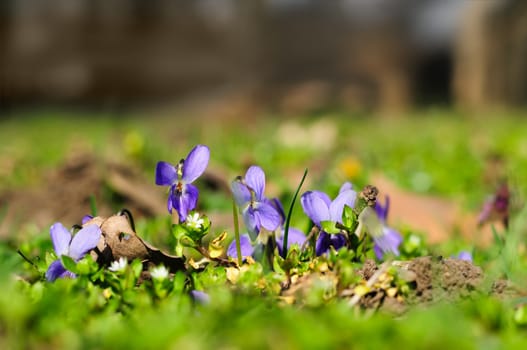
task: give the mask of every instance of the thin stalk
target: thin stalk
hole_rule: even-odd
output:
[[[92,216],[96,217],[97,215],[97,209],[95,195],[91,194],[89,198],[90,201],[90,205],[91,211]]]
[[[241,250],[241,246],[239,229],[238,210],[238,209],[235,201],[233,197],[233,213],[234,229],[236,245],[236,248],[238,260],[238,265],[241,266],[243,262]]]
[[[21,257],[38,271],[38,268],[34,262],[32,261],[22,253],[20,249],[18,249],[17,252]]]
[[[284,235],[283,252],[283,256],[287,258],[288,241],[288,237],[290,222],[294,205],[299,192],[304,182],[308,172],[308,171],[307,167],[304,172],[303,176],[298,186],[294,195],[290,206],[289,209],[284,228]]]

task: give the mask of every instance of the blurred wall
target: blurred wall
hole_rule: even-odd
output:
[[[0,5],[0,98],[3,107],[47,103],[97,105],[129,105],[183,100],[216,91],[244,96],[254,103],[291,112],[302,112],[332,106],[362,111],[379,110],[405,110],[417,104],[448,104],[453,102],[477,108],[490,103],[520,105],[526,103],[525,44],[527,6],[521,0],[485,1],[429,0],[334,0],[195,0],[1,0]]]
[[[519,0],[505,0],[501,1],[475,1],[471,2],[457,40],[455,52],[455,74],[454,89],[456,100],[461,106],[471,109],[479,109],[483,107],[525,106],[527,102],[527,2]]]

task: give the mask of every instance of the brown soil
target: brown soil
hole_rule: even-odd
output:
[[[499,289],[505,290],[506,282],[499,283],[490,290],[485,291],[483,284],[483,274],[482,269],[464,260],[449,258],[445,259],[426,256],[407,261],[400,261],[388,262],[378,265],[372,260],[367,260],[356,273],[361,277],[361,282],[347,286],[341,285],[336,271],[327,270],[310,273],[297,278],[292,278],[290,284],[286,285],[282,291],[281,296],[291,303],[303,303],[309,295],[310,290],[315,284],[328,286],[327,294],[330,298],[336,296],[348,300],[351,307],[357,305],[366,310],[380,310],[394,314],[403,314],[411,305],[425,305],[444,301],[453,302],[468,298],[475,297],[480,293],[490,293],[503,294]],[[408,286],[408,291],[404,292],[394,284],[394,280],[385,273],[389,267],[395,267],[398,271],[397,278],[406,282]],[[366,294],[358,294],[361,290],[366,290]]]
[[[63,165],[44,176],[42,183],[37,188],[21,189],[0,193],[0,203],[7,203],[7,211],[0,221],[0,239],[9,239],[24,240],[18,233],[27,232],[29,227],[36,227],[39,231],[48,228],[55,222],[61,222],[68,226],[80,224],[82,217],[91,211],[91,197],[95,198],[98,215],[108,217],[125,208],[129,210],[135,218],[168,215],[166,206],[167,192],[165,187],[156,186],[153,178],[147,178],[133,166],[128,164],[96,160],[93,155],[82,153],[74,157],[67,159]],[[200,180],[208,190],[228,192],[230,187],[226,184],[222,172],[207,170]],[[232,219],[216,213],[208,215],[218,228],[224,226],[225,222],[231,223]]]
[[[452,258],[444,259],[427,256],[414,259],[410,261],[400,261],[393,264],[399,268],[399,274],[403,280],[407,280],[410,289],[408,294],[402,296],[399,291],[396,296],[390,296],[386,289],[376,288],[360,298],[358,304],[365,309],[380,309],[391,313],[400,314],[405,312],[409,306],[419,304],[427,304],[444,301],[455,301],[470,297],[481,290],[481,283],[483,279],[483,273],[480,268],[467,261]],[[375,274],[381,267],[377,267],[373,261],[368,260],[358,272],[365,280],[375,278]]]
[[[483,278],[483,272],[480,268],[467,261],[452,258],[442,259],[435,259],[431,257],[420,257],[411,261],[408,266],[408,270],[414,272],[416,276],[415,281],[415,287],[413,299],[420,302],[436,301],[446,299],[467,297],[478,288]]]
[[[125,206],[136,216],[151,216],[166,212],[164,193],[162,189],[156,187],[152,180],[146,179],[131,167],[120,164],[105,162],[98,162],[90,155],[82,154],[68,160],[60,168],[46,175],[42,185],[36,188],[10,191],[0,194],[0,202],[7,203],[7,211],[3,219],[0,223],[0,238],[12,238],[29,225],[34,225],[39,229],[43,229],[58,221],[62,222],[68,226],[80,222],[83,216],[90,213],[90,201],[92,196],[95,197],[98,214],[108,216]]]

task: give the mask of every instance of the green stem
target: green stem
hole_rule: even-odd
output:
[[[95,195],[91,194],[89,198],[90,202],[91,212],[92,216],[96,217],[97,215],[97,209]]]
[[[289,231],[290,221],[294,205],[299,192],[304,182],[308,172],[308,171],[307,167],[304,172],[303,176],[298,186],[294,195],[290,206],[289,209],[284,228],[284,235],[283,252],[283,256],[287,258],[288,239],[288,235]]]
[[[243,262],[241,250],[241,246],[239,228],[238,213],[238,209],[234,199],[233,197],[233,213],[234,229],[236,245],[236,248],[238,260],[238,265],[241,266]]]

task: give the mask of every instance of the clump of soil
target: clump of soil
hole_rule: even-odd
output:
[[[361,297],[357,304],[364,309],[380,309],[395,314],[403,314],[411,305],[426,304],[447,300],[454,301],[471,296],[478,288],[483,279],[483,272],[480,268],[467,261],[452,258],[444,259],[427,256],[416,258],[410,261],[400,261],[392,263],[399,268],[399,277],[407,282],[410,288],[409,294],[403,296],[398,293],[390,293],[389,289],[376,288]],[[375,280],[383,266],[377,267],[372,260],[368,260],[357,273],[367,281]]]
[[[478,288],[483,278],[483,272],[480,268],[467,261],[458,259],[450,258],[445,259],[428,257],[417,258],[409,262],[407,269],[415,274],[414,289],[409,302],[429,302],[447,299],[455,299],[467,297]]]
[[[296,302],[303,303],[315,281],[323,280],[332,282],[330,290],[334,289],[336,293],[329,293],[349,301],[350,306],[359,305],[362,309],[371,310],[379,309],[394,314],[403,314],[411,305],[422,304],[428,304],[443,301],[454,301],[470,297],[480,289],[483,278],[483,273],[480,267],[474,265],[470,262],[453,258],[444,259],[427,256],[418,258],[408,261],[401,261],[385,262],[378,266],[374,260],[368,259],[355,273],[362,278],[359,283],[344,286],[340,285],[338,271],[313,272],[296,279],[282,291],[282,297],[291,298]],[[394,267],[398,270],[396,278],[407,283],[409,290],[403,293],[395,283],[394,276],[387,272]]]

